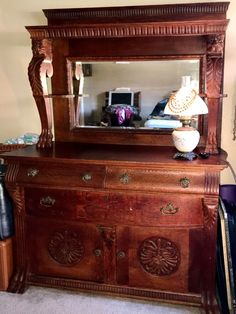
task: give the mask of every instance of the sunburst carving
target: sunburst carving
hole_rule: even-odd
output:
[[[144,270],[153,275],[158,276],[167,276],[177,271],[180,263],[180,252],[176,244],[168,239],[160,237],[152,237],[145,239],[142,243],[139,248],[138,253],[139,260]]]
[[[53,234],[49,240],[48,246],[48,250],[52,258],[59,263],[64,265],[71,266],[75,264],[80,262],[84,255],[84,246],[83,246],[79,236],[76,232],[69,231],[67,230],[63,230],[65,231],[56,232]]]

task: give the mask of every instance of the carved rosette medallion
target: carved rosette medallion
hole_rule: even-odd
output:
[[[155,236],[157,237],[151,237],[144,240],[140,246],[138,252],[138,257],[141,264],[144,270],[153,275],[158,276],[167,276],[177,271],[180,263],[180,252],[176,244],[168,239]]]
[[[79,236],[76,232],[69,231],[67,230],[63,230],[65,231],[56,232],[50,237],[48,245],[48,250],[50,255],[53,259],[59,263],[67,266],[71,266],[75,264],[80,262],[84,255],[84,246],[83,246]]]

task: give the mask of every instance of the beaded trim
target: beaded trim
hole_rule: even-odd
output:
[[[195,99],[197,95],[197,93],[194,89],[188,90],[190,89],[184,90],[182,88],[175,93],[171,95],[167,104],[170,110],[176,114],[178,114],[188,109],[191,105]]]

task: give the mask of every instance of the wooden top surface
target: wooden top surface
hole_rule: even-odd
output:
[[[78,143],[53,143],[52,148],[42,149],[41,150],[37,149],[35,145],[2,154],[2,157],[7,161],[18,161],[22,162],[33,161],[33,162],[44,161],[48,163],[53,162],[67,163],[68,161],[72,164],[87,163],[109,165],[117,165],[148,166],[156,167],[165,165],[165,167],[191,169],[189,168],[202,167],[206,168],[217,167],[220,169],[227,167],[226,159],[227,155],[223,150],[219,155],[212,155],[207,159],[203,159],[200,157],[192,161],[176,160],[172,159],[176,151],[174,147],[141,146],[119,145],[84,144]]]

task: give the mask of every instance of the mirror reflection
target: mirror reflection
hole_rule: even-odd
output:
[[[77,126],[82,127],[143,128],[174,128],[180,125],[178,117],[164,115],[163,111],[170,95],[181,86],[181,82],[185,76],[190,77],[190,83],[198,92],[199,86],[199,70],[200,64],[199,59],[186,60],[140,61],[106,61],[90,62],[70,61],[69,72],[72,76],[69,80],[69,92],[75,95],[74,100],[76,111]]]

